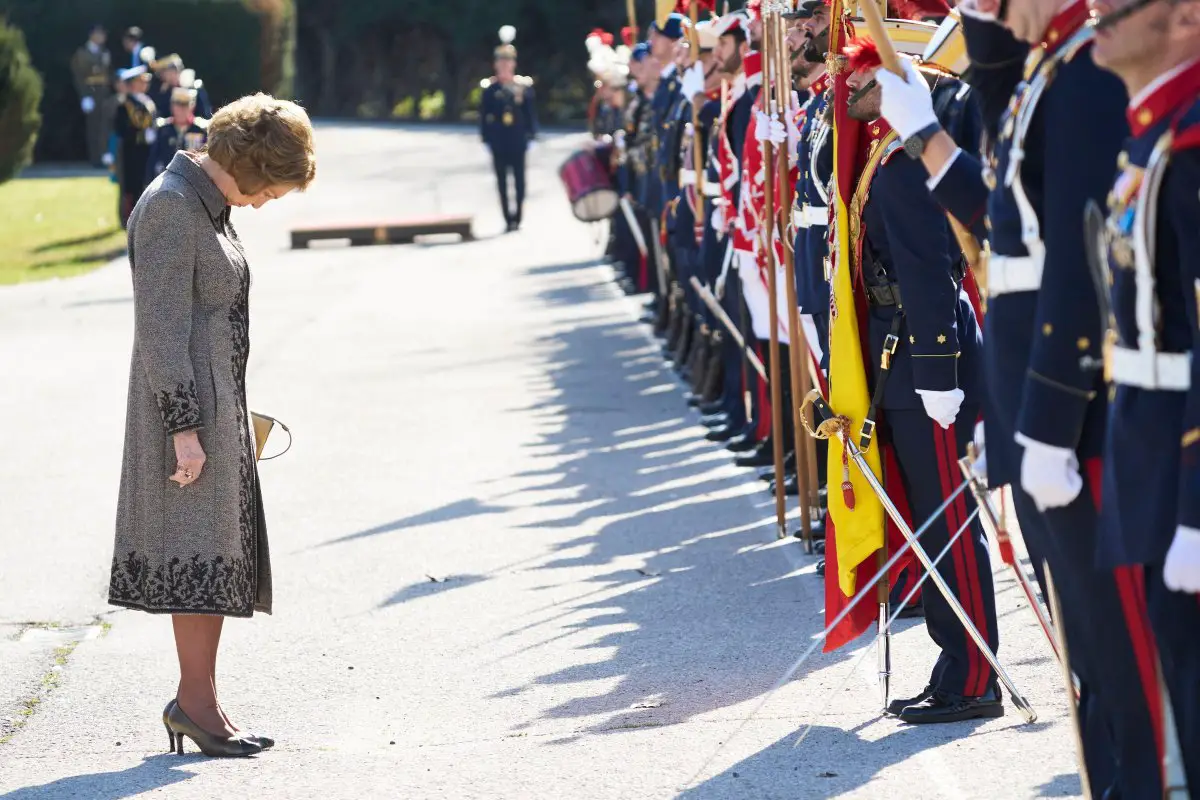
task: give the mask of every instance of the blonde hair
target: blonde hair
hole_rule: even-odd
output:
[[[210,158],[233,177],[242,193],[248,195],[256,194],[269,186],[282,185],[305,190],[315,177],[316,163],[311,121],[305,110],[297,104],[262,93],[243,97],[219,109],[213,116],[209,124],[206,150]]]

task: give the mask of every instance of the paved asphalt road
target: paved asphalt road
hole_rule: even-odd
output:
[[[796,543],[773,541],[773,504],[756,480],[707,443],[631,300],[614,289],[594,231],[573,220],[554,171],[580,140],[553,136],[532,156],[526,228],[504,237],[485,154],[470,131],[323,125],[318,181],[308,194],[234,216],[254,264],[250,406],[286,420],[297,437],[293,451],[261,468],[275,568],[276,615],[227,624],[219,675],[224,705],[239,724],[277,736],[280,745],[255,760],[225,761],[169,755],[158,717],[177,680],[168,620],[105,606],[132,326],[128,266],[120,262],[85,277],[0,290],[0,481],[0,764],[2,798],[540,798],[1069,798],[1080,793],[1059,672],[1008,574],[997,573],[1004,660],[1041,715],[1029,726],[1014,712],[988,723],[910,729],[878,717],[873,654],[850,675],[867,643],[815,659],[735,737],[730,736],[822,625],[822,586]],[[477,242],[288,251],[290,225],[443,213],[474,213]],[[922,688],[935,650],[920,624],[905,621],[894,641],[895,697]],[[799,750],[791,742],[809,722],[816,726]]]

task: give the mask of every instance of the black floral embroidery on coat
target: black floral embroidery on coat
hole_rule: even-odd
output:
[[[250,284],[249,265],[232,224],[226,219],[225,232],[238,256],[231,260],[240,271],[240,287],[237,299],[231,307],[228,314],[232,344],[231,366],[235,385],[240,389],[235,407],[239,418],[239,531],[242,549],[257,567],[257,530],[255,446],[249,435],[249,415],[246,403],[246,376],[250,345],[248,307]],[[249,576],[252,586],[257,586],[257,572]]]
[[[164,425],[168,434],[198,428],[202,426],[200,405],[197,395],[194,381],[188,381],[187,384],[180,383],[170,390],[160,390],[156,399]]]
[[[254,608],[254,579],[247,559],[239,558],[229,559],[219,556],[212,559],[202,559],[198,554],[188,559],[174,558],[149,572],[146,555],[134,551],[121,558],[114,556],[111,573],[109,599],[112,604],[160,613],[218,613],[233,616],[250,616]]]

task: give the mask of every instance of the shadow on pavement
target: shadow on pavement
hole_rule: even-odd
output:
[[[800,748],[792,747],[800,730],[777,741],[765,749],[721,772],[677,794],[678,800],[716,800],[720,798],[765,798],[769,797],[812,798],[836,797],[868,785],[876,774],[945,741],[951,741],[967,734],[983,722],[977,721],[950,726],[940,742],[931,742],[928,735],[902,730],[882,740],[861,738],[859,730],[847,730],[826,726],[815,726]],[[913,797],[921,794],[920,787],[913,787]],[[780,788],[788,786],[787,794],[780,794]],[[781,779],[780,775],[791,775],[789,779]]]
[[[0,795],[0,800],[49,800],[66,797],[82,797],[91,800],[119,800],[164,788],[191,779],[195,774],[177,769],[207,759],[201,755],[179,757],[170,753],[145,758],[141,764],[125,770],[67,777],[43,785],[25,787]]]

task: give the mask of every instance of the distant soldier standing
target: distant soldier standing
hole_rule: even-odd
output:
[[[150,147],[144,184],[148,185],[166,169],[177,151],[199,152],[206,145],[209,119],[196,116],[196,94],[194,90],[178,87],[173,89],[169,97],[169,116],[157,119],[155,125],[156,134]]]
[[[504,26],[499,33],[502,45],[495,50],[495,75],[481,83],[483,89],[480,112],[481,137],[491,153],[497,178],[502,208],[509,232],[518,230],[521,223],[525,189],[525,165],[526,153],[537,136],[537,117],[532,78],[515,75],[517,54],[516,48],[512,44],[517,31],[511,26]],[[515,185],[515,210],[510,205],[508,190],[508,178],[511,171]]]
[[[87,42],[76,51],[71,60],[70,66],[76,90],[80,98],[81,108],[86,118],[87,149],[89,162],[94,166],[101,166],[111,125],[111,116],[105,113],[111,93],[110,83],[112,70],[112,56],[105,46],[107,35],[103,26],[96,24],[91,29]]]
[[[120,76],[125,85],[125,100],[117,108],[114,121],[114,130],[120,142],[118,172],[120,185],[119,216],[123,228],[146,185],[145,178],[150,149],[157,136],[155,126],[156,110],[153,102],[146,93],[149,83],[147,68],[143,65],[121,71]]]

